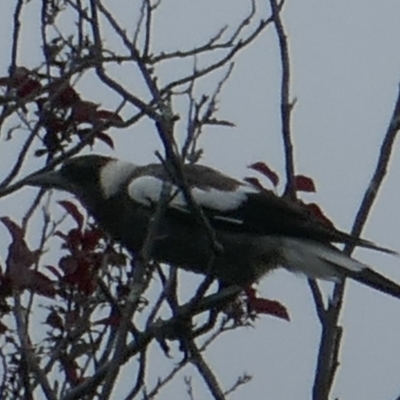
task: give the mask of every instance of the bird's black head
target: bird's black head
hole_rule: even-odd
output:
[[[86,155],[73,158],[65,162],[57,173],[59,174],[64,182],[77,188],[84,188],[88,189],[99,185],[101,170],[112,160],[111,158],[98,155]]]
[[[85,155],[69,159],[63,164],[60,169],[53,171],[48,171],[35,174],[25,179],[28,185],[40,187],[46,189],[55,189],[67,191],[74,194],[80,198],[84,197],[88,194],[96,194],[101,193],[101,170],[114,159],[108,157],[97,155]]]

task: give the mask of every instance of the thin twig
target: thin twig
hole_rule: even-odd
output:
[[[329,305],[324,318],[325,322],[322,326],[322,331],[315,377],[313,388],[313,400],[324,400],[328,398],[338,365],[338,357],[340,345],[341,333],[341,328],[337,325],[342,307],[345,288],[345,281],[335,285],[332,300]],[[400,128],[400,86],[392,116],[381,146],[379,155],[375,170],[365,193],[354,222],[351,235],[360,236],[379,192],[386,176],[389,164],[394,148],[394,144]],[[354,249],[354,245],[348,244],[343,252],[350,255]]]
[[[325,309],[322,294],[317,282],[313,279],[308,279],[308,281],[313,297],[316,309],[317,314],[320,322],[322,324],[324,323],[325,313]]]
[[[280,6],[276,0],[270,0],[271,7],[273,16],[273,20],[279,44],[280,58],[282,71],[281,86],[281,113],[282,133],[284,145],[286,177],[286,186],[284,194],[290,198],[295,200],[296,194],[294,184],[295,167],[294,166],[294,157],[291,127],[291,112],[293,108],[293,104],[290,99],[290,87],[291,83],[290,66],[290,58],[288,41],[284,26],[280,14]]]
[[[206,384],[210,392],[215,400],[225,400],[226,398],[221,388],[215,375],[203,357],[196,344],[194,340],[188,338],[184,341],[188,347],[187,349],[189,354],[191,363],[195,366],[201,376]]]

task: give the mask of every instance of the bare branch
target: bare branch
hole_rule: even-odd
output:
[[[316,281],[312,279],[308,279],[308,281],[313,297],[316,309],[317,314],[321,324],[324,324],[325,313],[325,309],[322,294],[317,282]]]
[[[286,177],[287,181],[285,191],[285,195],[293,199],[296,197],[294,185],[294,176],[295,174],[293,146],[291,128],[291,113],[294,103],[291,103],[290,96],[290,87],[291,83],[290,68],[290,59],[288,41],[280,14],[280,8],[283,2],[278,4],[277,0],[270,0],[271,7],[273,16],[273,20],[279,44],[280,56],[282,72],[281,89],[281,118],[285,157]]]
[[[213,372],[204,359],[200,352],[195,343],[192,339],[187,338],[184,342],[186,344],[188,353],[189,353],[190,361],[197,369],[206,384],[214,399],[219,400],[224,400],[226,397],[221,389],[216,377]]]
[[[328,399],[338,364],[338,358],[341,336],[341,328],[337,325],[342,307],[343,299],[345,288],[345,282],[335,285],[332,301],[329,305],[324,318],[325,322],[323,326],[313,389],[313,400]],[[398,93],[394,109],[385,135],[383,139],[377,163],[371,180],[365,193],[354,222],[352,230],[353,236],[360,236],[375,201],[384,181],[394,148],[394,144],[400,129],[400,86]],[[350,255],[354,249],[354,245],[347,245],[344,251],[346,254]]]

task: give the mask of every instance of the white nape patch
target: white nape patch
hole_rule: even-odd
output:
[[[137,166],[131,163],[126,162],[118,160],[112,160],[103,167],[100,172],[100,183],[101,189],[105,198],[109,198],[116,194],[121,187],[127,182],[137,167]]]
[[[282,238],[282,252],[285,262],[284,267],[293,272],[299,272],[304,274],[311,278],[319,278],[333,280],[340,280],[344,276],[335,269],[335,265],[353,272],[359,272],[368,267],[368,266],[344,254],[335,248],[331,248],[323,244],[308,240],[288,238]]]
[[[191,191],[194,201],[200,206],[214,210],[224,212],[236,209],[246,200],[248,191],[247,190],[225,191],[214,189],[204,190],[197,188],[192,188]],[[149,206],[153,203],[157,203],[161,195],[163,185],[163,181],[153,176],[144,176],[134,180],[128,187],[128,193],[132,199],[144,205]],[[169,204],[173,207],[184,210],[188,208],[184,196],[177,186],[171,184],[171,194],[172,198]]]

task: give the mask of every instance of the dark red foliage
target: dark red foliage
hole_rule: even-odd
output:
[[[114,150],[114,143],[112,138],[107,134],[103,132],[98,132],[95,137],[99,140],[106,144],[109,147]]]
[[[12,238],[12,242],[10,243],[7,261],[7,271],[9,276],[14,280],[14,279],[20,282],[27,278],[24,275],[27,269],[31,267],[38,257],[37,253],[30,250],[29,249],[25,241],[22,229],[8,217],[2,217],[0,220],[7,228]]]
[[[74,88],[64,81],[54,81],[49,87],[49,100],[54,107],[62,108],[68,108],[73,106],[77,103],[81,101],[79,95]]]
[[[69,254],[61,258],[59,262],[59,268],[62,272],[60,281],[75,287],[84,294],[88,295],[92,294],[97,287],[96,277],[97,271],[100,267],[103,259],[103,252],[97,252],[95,251],[104,236],[103,232],[99,229],[93,226],[84,229],[84,218],[76,205],[68,201],[59,202],[74,219],[79,227],[68,230],[68,234],[58,231],[54,234],[63,240],[63,247],[69,250]],[[53,267],[55,271],[59,271]]]
[[[0,86],[7,86],[11,88],[16,90],[16,95],[20,98],[24,98],[31,95],[42,87],[41,83],[39,82],[27,68],[23,67],[17,67],[14,72],[12,76],[0,78]]]
[[[99,110],[96,112],[96,116],[98,120],[101,120],[110,122],[116,125],[123,123],[123,121],[121,117],[119,115],[112,111],[104,110]]]
[[[67,129],[68,125],[67,122],[50,112],[47,112],[42,114],[42,116],[41,120],[44,127],[49,134],[55,134],[63,131]]]
[[[75,103],[73,107],[71,116],[75,123],[89,123],[96,124],[100,122],[109,122],[115,125],[121,124],[123,121],[121,117],[113,111],[105,110],[98,110],[99,104],[94,103],[89,101],[80,101]]]
[[[64,232],[56,231],[54,235],[59,237],[63,239],[64,240],[63,247],[64,248],[70,249],[72,251],[78,248],[79,248],[81,240],[81,232],[79,229],[75,228],[70,230],[67,234],[62,233]]]
[[[263,298],[258,298],[256,295],[256,290],[250,287],[245,290],[247,297],[247,305],[249,310],[258,314],[265,314],[274,316],[285,320],[290,321],[290,317],[288,313],[286,308],[282,304],[277,301],[275,301]]]
[[[26,243],[24,239],[24,233],[21,227],[8,217],[2,217],[0,220],[7,228],[12,238],[9,249],[6,263],[7,267],[5,275],[2,276],[1,283],[2,289],[7,291],[7,287],[23,289],[29,289],[39,294],[49,297],[54,297],[56,292],[52,281],[39,271],[29,268],[38,260],[39,254],[37,251],[31,251]]]
[[[94,274],[97,269],[98,265],[92,265],[89,259],[86,259],[82,256],[65,256],[60,259],[59,265],[60,269],[64,272],[64,277],[63,275],[62,281],[69,285],[74,286],[80,291],[86,295],[89,295],[93,293],[97,287],[96,279]]]
[[[64,200],[58,202],[77,223],[79,229],[82,229],[84,221],[84,217],[75,204],[69,201]]]
[[[82,248],[85,251],[93,251],[99,243],[99,242],[104,236],[104,234],[102,230],[97,228],[91,228],[90,230],[86,230],[83,234],[81,238],[81,242]]]
[[[301,175],[296,175],[294,178],[294,186],[296,191],[311,192],[316,192],[316,188],[314,182],[311,178]]]
[[[252,164],[247,168],[250,168],[262,174],[268,178],[275,187],[279,184],[279,178],[278,174],[274,171],[267,165],[263,162],[257,162]]]
[[[318,205],[314,203],[310,203],[305,205],[307,206],[307,207],[313,215],[317,217],[320,221],[330,227],[334,228],[334,225],[332,221],[326,216]]]
[[[13,221],[8,217],[1,217],[0,220],[7,228],[12,237],[13,242],[19,241],[23,241],[24,239],[24,232],[20,226]]]
[[[53,298],[56,294],[56,290],[53,283],[50,279],[40,272],[36,270],[30,270],[29,273],[31,280],[28,288],[39,294],[44,296]]]
[[[41,84],[37,81],[32,79],[28,79],[25,81],[16,89],[16,93],[19,98],[24,98],[36,92],[41,88]]]
[[[91,138],[89,143],[92,145],[96,139],[97,139],[103,142],[109,146],[110,148],[114,149],[114,143],[111,137],[107,134],[101,131],[98,131],[94,132],[93,128],[83,128],[85,129],[80,129],[76,132],[78,136],[79,136],[81,140],[85,139],[88,135],[93,135]]]
[[[261,191],[266,190],[261,184],[257,178],[251,177],[245,177],[244,180],[245,181],[251,185],[255,188]]]
[[[96,112],[99,105],[95,103],[88,101],[78,101],[73,107],[71,117],[74,121],[76,123],[90,122],[94,122],[98,120],[96,116]]]
[[[70,145],[75,135],[82,140],[89,137],[88,144],[92,146],[96,139],[101,141],[114,150],[114,142],[111,136],[105,132],[112,126],[123,127],[123,119],[114,111],[99,109],[99,104],[87,100],[83,100],[78,92],[71,85],[67,79],[56,78],[47,86],[41,83],[39,74],[24,67],[17,67],[13,75],[0,78],[0,86],[6,86],[12,89],[18,98],[34,97],[36,92],[42,96],[34,99],[37,106],[37,115],[40,120],[40,126],[45,132],[40,132],[40,137],[44,146],[35,150],[35,156],[40,157],[46,155],[53,155],[57,152],[61,152]],[[83,128],[82,124],[87,124]]]

